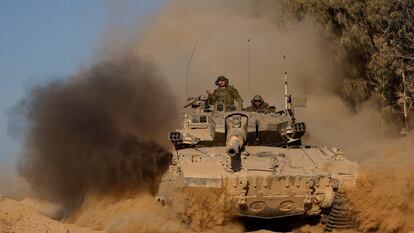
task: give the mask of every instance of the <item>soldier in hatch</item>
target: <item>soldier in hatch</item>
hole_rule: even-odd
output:
[[[251,106],[247,109],[250,111],[263,112],[268,112],[269,110],[269,105],[263,100],[262,96],[258,95],[256,95],[252,98],[251,102]]]
[[[238,107],[237,105],[237,109],[241,109],[242,107],[242,99],[238,92],[238,90],[232,86],[228,86],[229,80],[223,76],[220,76],[216,79],[215,84],[219,87],[215,89],[213,93],[211,93],[207,91],[208,97],[208,101],[210,105],[214,105],[217,103],[222,103],[226,106],[226,110],[231,110],[236,109],[234,101],[237,101]]]

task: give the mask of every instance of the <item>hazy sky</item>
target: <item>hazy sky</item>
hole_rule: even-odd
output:
[[[19,142],[8,135],[8,111],[22,98],[29,87],[53,78],[65,78],[76,72],[79,68],[87,66],[93,62],[103,45],[103,39],[108,31],[108,26],[118,25],[122,27],[126,25],[138,25],[142,17],[158,9],[164,0],[44,0],[40,1],[32,0],[1,0],[0,5],[0,162],[15,159],[19,149]]]

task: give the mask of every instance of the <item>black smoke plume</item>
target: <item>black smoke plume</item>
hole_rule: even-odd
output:
[[[72,208],[81,204],[86,194],[92,192],[104,194],[108,193],[154,191],[156,181],[167,168],[170,160],[170,153],[165,149],[168,130],[172,129],[176,121],[176,108],[173,96],[154,66],[138,58],[129,57],[121,59],[103,62],[67,80],[56,80],[32,88],[28,95],[17,108],[27,127],[25,137],[25,151],[20,159],[19,170],[40,197],[61,204],[67,208]]]

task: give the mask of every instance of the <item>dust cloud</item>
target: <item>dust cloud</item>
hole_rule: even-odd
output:
[[[189,60],[196,41],[197,45],[189,69],[188,96],[195,96],[205,94],[205,90],[215,88],[214,83],[217,76],[224,75],[230,79],[230,85],[234,85],[239,91],[245,100],[249,100],[253,95],[258,93],[264,96],[266,100],[280,108],[283,102],[283,75],[285,70],[289,71],[291,90],[298,95],[312,93],[314,87],[331,91],[338,86],[336,68],[332,64],[331,58],[325,40],[320,37],[320,33],[311,19],[300,22],[283,19],[279,8],[275,7],[272,15],[257,8],[257,1],[239,0],[220,1],[216,0],[210,1],[197,0],[193,1],[174,0],[168,1],[163,9],[150,25],[146,27],[136,44],[136,51],[155,61],[159,65],[162,73],[168,74],[168,80],[180,99],[184,99],[186,82],[186,77]],[[328,77],[335,77],[329,83],[325,82]],[[287,58],[286,63],[283,59],[284,54]]]
[[[357,220],[359,228],[362,232],[382,232],[386,233],[397,232],[409,232],[414,230],[414,185],[413,181],[414,175],[414,159],[412,156],[414,149],[413,143],[414,135],[411,134],[402,139],[388,139],[387,143],[383,144],[376,144],[372,146],[368,153],[374,153],[372,157],[361,164],[361,173],[358,181],[356,191],[350,194],[351,201],[356,211]]]
[[[167,169],[171,154],[161,145],[166,145],[165,134],[176,122],[174,117],[175,103],[168,88],[161,79],[154,66],[136,57],[129,56],[124,58],[102,62],[66,80],[54,80],[39,86],[35,86],[17,108],[27,121],[26,148],[19,162],[19,170],[39,197],[61,204],[67,208],[71,208],[79,206],[88,192],[95,193],[154,192],[157,178]]]
[[[18,175],[13,162],[6,160],[2,160],[0,163],[0,195],[17,200],[22,200],[27,197],[30,197],[32,194],[31,190],[25,179]]]
[[[127,233],[164,232],[168,233],[183,232],[225,232],[236,233],[243,232],[243,228],[241,224],[237,223],[232,219],[232,215],[229,211],[229,206],[225,204],[226,195],[220,191],[216,191],[202,189],[193,191],[177,190],[174,195],[173,202],[166,206],[161,206],[152,195],[144,194],[120,198],[118,196],[108,195],[104,197],[99,197],[88,195],[82,207],[66,221],[73,223],[77,225],[112,233]]]
[[[355,189],[349,192],[350,203],[354,213],[357,225],[357,229],[343,232],[354,233],[363,232],[400,233],[412,232],[414,228],[414,183],[412,182],[414,178],[414,160],[412,156],[414,149],[412,142],[414,138],[413,133],[403,138],[387,138],[381,143],[377,141],[371,145],[366,144],[355,151],[354,157],[364,158],[360,165],[359,175]],[[305,226],[299,230],[303,233],[309,233],[320,232],[321,226]]]

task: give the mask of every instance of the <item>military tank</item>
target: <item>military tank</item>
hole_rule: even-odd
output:
[[[343,152],[334,148],[330,149],[304,145],[301,140],[306,131],[306,123],[295,120],[294,109],[298,104],[293,97],[286,98],[286,109],[277,112],[274,107],[270,107],[267,112],[256,112],[245,109],[228,109],[221,103],[209,107],[207,98],[202,96],[189,99],[189,103],[184,107],[183,122],[182,127],[168,135],[176,150],[173,154],[172,163],[162,179],[157,196],[158,200],[163,203],[169,203],[171,188],[199,189],[203,188],[225,190],[231,207],[237,215],[256,218],[278,218],[292,216],[304,216],[325,215],[326,223],[325,230],[352,228],[354,224],[347,206],[345,190],[351,189],[356,185],[357,169],[357,164],[345,158]]]

